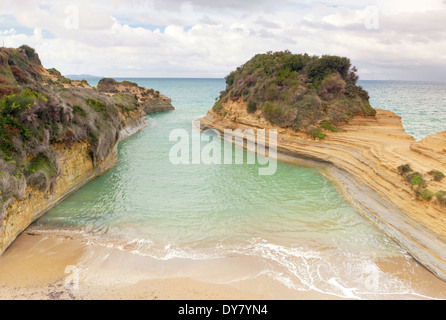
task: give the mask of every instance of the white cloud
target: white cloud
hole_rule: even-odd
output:
[[[87,73],[107,76],[204,77],[223,77],[257,53],[288,49],[296,53],[323,54],[333,54],[347,56],[358,66],[362,78],[392,78],[396,76],[409,79],[429,78],[425,71],[436,65],[438,71],[446,67],[446,37],[444,25],[446,6],[443,0],[409,1],[331,1],[275,1],[210,1],[200,0],[178,1],[173,0],[129,1],[82,0],[75,2],[78,16],[78,28],[67,28],[67,19],[72,19],[73,10],[67,10],[73,1],[60,1],[3,0],[0,4],[1,15],[7,17],[0,25],[0,36],[7,46],[16,47],[26,43],[36,48],[45,66],[56,67],[66,74]],[[378,9],[379,30],[368,30],[365,26],[369,5]],[[436,80],[446,80],[446,75],[435,74]]]

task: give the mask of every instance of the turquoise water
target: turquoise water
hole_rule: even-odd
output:
[[[90,183],[33,224],[32,229],[48,232],[62,232],[79,235],[98,244],[111,245],[130,252],[162,261],[182,259],[202,262],[217,261],[216,265],[226,265],[243,257],[244,266],[240,271],[222,276],[227,283],[242,278],[254,281],[261,276],[297,292],[312,291],[341,297],[368,298],[383,295],[417,297],[418,293],[410,283],[380,270],[379,263],[398,260],[398,273],[412,272],[417,266],[404,250],[355,211],[339,192],[335,185],[328,181],[319,169],[300,165],[279,163],[276,174],[271,176],[259,176],[258,171],[259,165],[172,165],[169,160],[169,151],[175,143],[168,140],[173,129],[192,131],[192,122],[206,114],[225,85],[223,80],[195,79],[129,79],[143,86],[156,89],[172,98],[176,110],[149,116],[149,127],[119,145],[119,161],[115,168]],[[378,92],[381,84],[367,83],[373,95]],[[379,97],[378,101],[394,101],[390,94],[388,98]],[[221,140],[213,140],[213,144],[220,145]],[[420,136],[425,134],[412,127]]]
[[[411,135],[418,141],[429,135],[437,133],[446,130],[446,83],[436,82],[417,82],[395,81],[360,81],[361,86],[368,91],[371,98],[370,101],[373,107],[392,111],[402,117],[403,125],[407,133]]]

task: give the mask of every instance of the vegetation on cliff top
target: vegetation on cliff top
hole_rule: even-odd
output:
[[[118,141],[124,115],[140,106],[133,94],[121,93],[114,95],[107,94],[89,86],[85,81],[73,81],[64,77],[55,69],[44,69],[36,52],[28,46],[23,46],[17,49],[0,48],[0,222],[6,205],[14,198],[24,199],[26,187],[32,185],[45,192],[50,191],[57,177],[61,174],[61,166],[53,147],[55,143],[63,144],[68,147],[79,141],[89,141],[91,156],[94,164],[108,156]]]
[[[146,113],[154,113],[153,107],[156,112],[161,111],[173,110],[174,108],[171,104],[171,99],[164,96],[158,91],[151,89],[147,89],[137,85],[139,84],[129,81],[123,81],[119,82],[111,78],[105,78],[100,80],[96,88],[101,92],[116,95],[114,96],[122,101],[121,105],[136,104],[142,107]],[[128,111],[127,108],[123,107],[123,111]]]
[[[314,137],[324,138],[321,130],[336,131],[335,126],[349,121],[350,118],[357,115],[374,116],[377,112],[370,106],[368,93],[357,85],[358,78],[356,68],[352,67],[350,59],[334,56],[328,56],[318,57],[305,54],[292,54],[290,51],[258,54],[245,64],[229,74],[226,78],[227,89],[222,92],[213,109],[217,113],[222,113],[224,103],[230,99],[234,101],[241,99],[247,102],[247,112],[253,113],[259,110],[268,121],[279,126],[307,132]]]

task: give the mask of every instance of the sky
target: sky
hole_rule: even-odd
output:
[[[111,77],[159,77],[222,78],[257,54],[272,51],[289,50],[294,53],[307,53],[311,55],[335,55],[348,57],[357,68],[361,80],[381,80],[446,81],[446,0],[374,0],[317,1],[297,0],[191,0],[187,1],[175,0],[82,0],[78,1],[54,0],[43,1],[27,0],[0,0],[0,45],[15,47],[27,44],[35,48],[46,68],[56,68],[66,75],[83,74]]]

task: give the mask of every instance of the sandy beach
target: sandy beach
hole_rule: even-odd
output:
[[[148,258],[135,255],[116,249],[90,245],[77,240],[55,238],[23,234],[17,240],[0,259],[0,300],[73,300],[111,300],[252,300],[273,299],[276,295],[281,299],[286,299],[289,293],[283,288],[273,292],[250,285],[252,291],[243,291],[226,284],[207,283],[190,278],[165,277],[160,265]],[[255,290],[260,290],[270,294],[257,294]],[[311,295],[306,298],[319,298]]]
[[[208,264],[204,262],[202,267],[197,268],[197,264],[180,261],[156,261],[152,258],[139,256],[119,249],[94,245],[74,239],[25,234],[21,235],[0,259],[0,300],[7,300],[292,300],[338,300],[338,297],[313,291],[296,291],[262,276],[256,279],[242,280],[232,283],[224,283],[224,277],[216,275],[224,270],[231,272],[234,266],[220,266],[223,269],[211,271]],[[415,284],[419,283],[419,296],[415,299],[446,299],[446,284],[421,266],[411,275],[399,275]],[[379,267],[387,272],[397,273],[398,263],[385,262]]]
[[[212,300],[229,299],[257,299],[261,297],[223,285],[216,285],[204,283],[190,279],[164,279],[152,278],[152,274],[146,274],[147,279],[141,275],[132,275],[130,269],[138,270],[144,269],[143,262],[138,260],[136,256],[118,250],[98,247],[93,247],[79,241],[66,239],[55,239],[39,236],[21,235],[0,260],[0,300],[59,300],[81,300],[85,299],[116,300],[169,300],[198,299]],[[103,260],[102,270],[98,270],[98,260]],[[75,268],[79,268],[79,277],[75,276]],[[81,268],[94,269],[88,272]],[[113,278],[109,273],[114,273]]]

